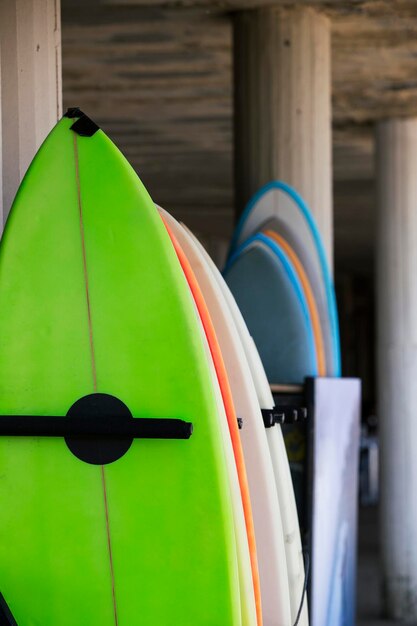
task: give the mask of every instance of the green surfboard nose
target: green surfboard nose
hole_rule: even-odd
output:
[[[91,626],[211,626],[215,624],[241,626],[232,518],[215,396],[199,323],[176,256],[151,199],[134,171],[103,131],[79,111],[73,111],[56,125],[35,157],[18,191],[0,247],[0,416],[9,416],[15,430],[23,416],[56,419],[59,436],[32,434],[38,423],[24,423],[31,433],[0,435],[0,590],[18,625],[72,626],[76,623]],[[129,436],[129,428],[154,426],[158,419],[166,419],[165,429],[185,428],[183,438]],[[80,422],[94,418],[89,448],[82,433],[65,436],[64,418],[77,428],[88,427]],[[108,417],[119,430],[114,437],[102,435]],[[112,402],[111,410],[104,409],[105,401]],[[46,432],[52,421],[43,421]]]

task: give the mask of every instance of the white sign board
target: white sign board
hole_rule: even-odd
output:
[[[314,408],[314,420],[312,448],[312,484],[311,585],[310,590],[311,626],[355,626],[356,554],[357,542],[358,485],[361,385],[358,379],[319,378],[308,381],[313,397],[308,400]]]

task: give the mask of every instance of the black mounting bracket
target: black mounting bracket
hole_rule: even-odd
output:
[[[307,409],[298,405],[287,405],[277,405],[270,409],[262,409],[261,411],[265,427],[270,428],[277,424],[292,424],[307,419]]]

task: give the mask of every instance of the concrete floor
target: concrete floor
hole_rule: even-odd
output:
[[[383,613],[383,600],[381,592],[379,577],[379,542],[378,511],[376,507],[367,507],[360,509],[359,520],[358,555],[358,578],[357,601],[357,613],[358,617],[357,626],[398,626],[398,622],[384,619],[381,617]],[[406,626],[403,622],[400,626]],[[417,626],[410,623],[409,626]]]

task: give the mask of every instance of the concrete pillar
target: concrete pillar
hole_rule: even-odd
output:
[[[289,9],[274,6],[236,13],[234,20],[235,123],[235,169],[237,210],[239,214],[251,195],[262,185],[273,179],[280,179],[295,187],[311,208],[319,227],[331,265],[333,244],[331,128],[331,72],[330,68],[331,48],[329,19],[314,9],[297,7]]]
[[[19,184],[36,151],[45,137],[62,113],[60,0],[0,0],[0,52],[1,66],[0,71],[1,115],[2,167],[1,172],[2,194],[2,217],[0,226],[4,223]]]
[[[381,535],[384,596],[389,617],[417,624],[417,362],[417,119],[393,120],[379,123],[376,132],[376,150],[378,205],[377,248],[378,374],[378,413],[380,420],[381,458]]]

